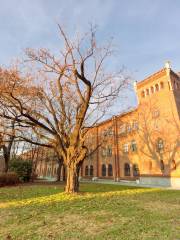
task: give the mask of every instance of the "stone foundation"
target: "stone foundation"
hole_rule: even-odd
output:
[[[158,177],[142,176],[144,177],[140,177],[140,184],[145,185],[156,186],[171,187],[180,188],[180,178],[170,177]]]

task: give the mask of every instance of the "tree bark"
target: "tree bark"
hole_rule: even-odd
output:
[[[3,154],[5,166],[4,168],[4,172],[7,173],[9,168],[10,153],[9,153],[7,148],[5,147],[7,146],[3,146]]]
[[[78,193],[79,191],[79,177],[78,173],[79,173],[77,164],[72,164],[69,166],[67,166],[67,177],[65,191],[67,193]]]

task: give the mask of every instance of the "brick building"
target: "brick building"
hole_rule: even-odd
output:
[[[86,143],[89,148],[89,155],[85,160],[81,169],[81,177],[93,179],[111,179],[115,181],[124,180],[135,180],[139,179],[141,183],[153,185],[180,186],[180,76],[171,69],[167,62],[164,68],[148,77],[141,82],[137,82],[134,86],[138,101],[137,107],[129,111],[113,117],[99,124],[88,132]],[[49,150],[41,149],[41,156],[38,161],[36,170],[39,177],[56,177],[58,165],[54,155]],[[62,169],[62,176],[66,174],[64,166]]]

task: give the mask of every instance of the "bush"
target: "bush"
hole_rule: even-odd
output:
[[[14,185],[19,183],[19,178],[17,174],[18,173],[13,172],[10,172],[6,173],[0,173],[0,187],[10,185]]]
[[[29,182],[31,178],[32,172],[32,162],[27,160],[17,159],[15,159],[10,161],[10,170],[16,172],[19,177],[20,181],[25,182]]]

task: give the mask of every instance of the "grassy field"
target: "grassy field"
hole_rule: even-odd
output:
[[[84,240],[89,239],[105,240],[106,239],[135,240],[153,239],[154,240],[176,240],[180,239],[180,191],[165,190],[161,189],[139,188],[113,185],[95,184],[81,184],[81,194],[75,196],[71,196],[64,194],[62,185],[56,185],[50,184],[48,185],[43,185],[21,186],[5,188],[0,188],[0,239],[36,240],[65,239],[80,239]]]

